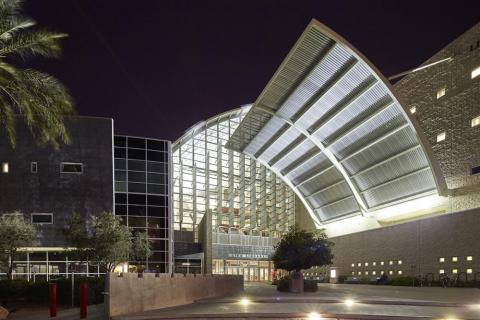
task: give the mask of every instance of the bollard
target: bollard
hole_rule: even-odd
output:
[[[87,318],[87,286],[85,283],[81,283],[83,284],[80,284],[80,318],[83,319]]]
[[[57,301],[56,283],[50,283],[49,289],[50,307],[50,317],[56,317],[57,311]]]

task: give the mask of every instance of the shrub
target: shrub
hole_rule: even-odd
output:
[[[408,276],[404,276],[402,277],[396,277],[391,279],[391,285],[396,286],[407,286],[418,285],[419,283],[418,279],[414,277]]]
[[[345,283],[346,279],[347,281],[347,276],[345,275],[340,275],[338,278],[338,283],[342,284]]]
[[[313,280],[304,280],[304,291],[307,292],[314,292],[318,291],[318,288],[317,281]]]
[[[277,280],[277,290],[283,292],[288,292],[289,290],[289,276],[285,276]]]
[[[0,295],[2,304],[9,302],[19,301],[46,304],[49,300],[49,283],[45,281],[30,282],[23,280],[0,280]],[[96,304],[103,303],[104,297],[102,293],[104,291],[105,285],[104,278],[82,277],[75,277],[74,298],[74,302],[78,307],[79,303],[79,299],[80,283],[87,283],[87,304]],[[71,279],[60,279],[54,281],[57,285],[57,302],[61,305],[71,305]]]

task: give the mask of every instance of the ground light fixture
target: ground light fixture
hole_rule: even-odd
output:
[[[248,305],[251,301],[247,298],[245,297],[240,300],[240,304],[246,306],[244,305]]]
[[[346,299],[344,302],[346,306],[351,306],[355,304],[355,301],[351,299]]]
[[[320,320],[322,319],[320,315],[321,314],[319,314],[316,312],[310,312],[308,315],[308,320]]]

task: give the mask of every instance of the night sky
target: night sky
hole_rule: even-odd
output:
[[[96,0],[30,0],[25,3],[25,12],[44,26],[56,31],[68,33],[69,37],[63,41],[64,55],[61,60],[34,59],[29,65],[53,74],[67,85],[75,100],[78,114],[115,118],[115,133],[175,140],[194,124],[211,116],[254,101],[311,19],[315,18],[328,26],[352,43],[387,76],[392,75],[417,66],[480,20],[480,1],[338,1],[265,1],[224,1]]]

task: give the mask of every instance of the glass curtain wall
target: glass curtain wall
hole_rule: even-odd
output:
[[[198,225],[206,212],[211,213],[213,230],[229,233],[232,229],[245,234],[270,236],[275,237],[286,231],[288,227],[294,224],[294,192],[272,172],[258,162],[243,154],[224,148],[225,144],[250,108],[248,106],[219,115],[193,127],[173,145],[174,230],[178,232],[193,232],[195,241],[198,241]]]
[[[152,248],[153,253],[146,261],[140,262],[149,270],[153,270],[157,272],[169,272],[170,262],[170,254],[169,213],[171,209],[169,200],[170,162],[170,142],[161,140],[120,136],[115,135],[114,139],[115,194],[115,214],[122,218],[124,224],[136,231],[147,232],[147,236]]]

